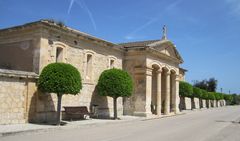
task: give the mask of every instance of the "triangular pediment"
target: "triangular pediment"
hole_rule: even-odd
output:
[[[171,41],[167,40],[161,40],[156,42],[155,42],[149,45],[149,47],[150,47],[157,50],[158,51],[163,54],[172,58],[178,59],[181,62],[183,62],[182,58],[177,50],[175,46]]]

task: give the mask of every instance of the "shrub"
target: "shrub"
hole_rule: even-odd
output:
[[[202,90],[201,89],[197,87],[193,87],[193,97],[200,98],[202,98]]]
[[[202,90],[202,99],[209,100],[208,93],[207,91],[202,89],[201,92]]]
[[[216,99],[215,96],[215,92],[208,92],[208,99],[211,100],[215,100]]]
[[[98,81],[97,89],[100,96],[109,96],[113,98],[114,102],[114,119],[117,119],[117,98],[120,97],[127,97],[131,96],[133,89],[133,82],[131,76],[125,71],[118,69],[112,68],[114,69],[111,69],[103,71]]]
[[[61,100],[63,94],[71,94],[75,95],[79,93],[82,88],[81,77],[79,72],[76,68],[69,64],[61,63],[53,63],[48,65],[42,70],[38,82],[38,89],[43,92],[46,93],[56,93],[58,98],[57,111],[57,123],[59,126],[60,122]]]
[[[186,82],[180,81],[179,86],[179,92],[180,96],[185,97],[190,97],[190,99],[193,95],[193,89],[192,85]]]

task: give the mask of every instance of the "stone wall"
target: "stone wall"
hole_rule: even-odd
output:
[[[83,84],[83,88],[79,94],[75,96],[69,95],[63,97],[62,106],[87,106],[90,112],[93,105],[98,105],[97,110],[99,116],[108,117],[113,115],[113,101],[111,97],[107,97],[99,96],[97,92],[96,87],[99,77],[103,71],[108,69],[112,67],[122,69],[122,63],[123,51],[112,46],[108,46],[102,45],[92,41],[85,40],[73,35],[72,33],[68,33],[60,34],[60,31],[46,28],[40,42],[40,72],[47,64],[51,63],[56,62],[56,52],[57,48],[61,48],[63,51],[63,57],[61,61],[67,63],[71,64],[77,68],[81,74]],[[52,109],[57,108],[52,106],[51,102],[52,103],[56,103],[57,99],[55,95],[49,95],[48,98],[42,98],[44,99],[48,99],[49,101],[47,105],[51,105],[44,108],[44,110],[50,115],[39,114],[39,117],[54,117],[53,115],[54,111]],[[123,114],[122,98],[118,98],[118,114],[121,115]],[[88,57],[91,56],[91,61],[89,62]],[[112,60],[113,64],[109,64]]]
[[[35,78],[31,78],[32,76],[36,77],[34,74],[31,76],[28,75],[32,73],[27,74],[23,74],[22,72],[14,72],[9,73],[9,71],[4,70],[0,70],[0,120],[0,124],[9,124],[24,123],[33,118],[35,110],[35,100],[32,101],[32,98],[36,91]]]
[[[206,108],[206,100],[202,99],[202,108]]]
[[[24,49],[27,47],[27,44],[22,44],[29,40],[31,48],[30,53],[32,58],[30,63],[25,64],[29,66],[26,70],[39,74],[44,67],[50,63],[56,62],[57,54],[57,48],[63,49],[63,54],[61,62],[72,64],[74,66],[78,69],[82,76],[83,88],[79,94],[75,96],[69,95],[63,95],[62,106],[87,106],[90,112],[93,105],[98,105],[98,109],[97,111],[100,116],[109,116],[113,115],[113,102],[112,98],[99,96],[96,91],[96,87],[99,77],[104,70],[111,68],[117,68],[122,69],[122,65],[123,51],[111,43],[83,33],[71,30],[60,29],[59,27],[51,27],[40,23],[34,25],[34,24],[27,26],[18,28],[14,28],[10,30],[1,30],[0,35],[0,45],[8,46],[21,47]],[[27,98],[23,95],[27,90],[29,94],[28,98],[33,100],[26,102],[25,107],[33,107],[29,110],[33,110],[35,113],[31,115],[29,120],[26,116],[21,122],[25,121],[38,122],[47,122],[55,119],[56,111],[56,104],[57,100],[55,94],[43,94],[36,91],[35,82],[28,85],[28,89],[23,83],[25,82],[25,78],[21,78],[21,84],[17,77],[15,78],[7,78],[11,80],[11,84],[5,82],[5,78],[0,80],[1,87],[5,87],[7,90],[10,87],[19,87],[19,93],[17,93],[17,88],[5,93],[5,89],[1,94],[5,100],[7,93],[15,93],[19,94],[18,98],[21,98],[22,103]],[[123,114],[122,98],[118,98],[118,114],[121,115]],[[25,63],[18,55],[17,60],[23,63]],[[88,62],[88,55],[92,56],[90,64]],[[17,70],[25,70],[23,65],[23,67]],[[3,123],[16,123],[14,122],[4,122]],[[25,109],[25,115],[28,114]],[[1,116],[6,116],[7,115],[1,114]],[[26,104],[28,104],[33,104],[30,106]],[[24,112],[17,112],[22,114]],[[23,117],[19,115],[18,117]]]
[[[185,97],[180,97],[180,102],[179,106],[180,110],[191,110],[192,108],[192,104],[191,106],[192,103],[191,98]]]
[[[195,109],[199,109],[200,108],[199,99],[200,98],[194,98],[194,101]]]

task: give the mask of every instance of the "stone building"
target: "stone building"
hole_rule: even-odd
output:
[[[179,105],[178,84],[179,80],[183,78],[183,74],[179,70],[179,66],[183,61],[177,50],[173,43],[166,38],[166,30],[164,27],[164,34],[161,40],[144,41],[140,42],[117,44],[109,42],[70,28],[52,21],[46,20],[39,21],[5,29],[0,29],[0,124],[6,124],[32,122],[48,122],[54,120],[56,113],[56,103],[57,99],[54,94],[43,94],[37,90],[37,80],[42,69],[50,63],[57,62],[69,63],[76,67],[80,72],[82,77],[83,88],[78,96],[66,95],[63,96],[62,106],[87,106],[91,112],[93,105],[98,105],[97,110],[98,115],[103,116],[112,116],[113,112],[113,103],[112,98],[99,96],[95,88],[100,74],[105,70],[113,67],[126,70],[130,73],[134,81],[134,91],[132,96],[128,98],[118,98],[118,115],[124,114],[128,115],[147,116],[175,113],[179,112],[178,103]]]

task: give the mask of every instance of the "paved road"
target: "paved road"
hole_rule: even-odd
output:
[[[35,133],[26,135],[22,135],[10,136],[0,138],[1,141],[161,141],[226,141],[240,141],[240,124],[235,122],[240,121],[240,106],[236,106],[232,107],[225,107],[206,110],[189,112],[187,114],[171,117],[160,119],[149,120],[143,121],[136,121],[123,123],[95,126],[85,127],[87,128],[70,129],[51,131],[47,133]]]

